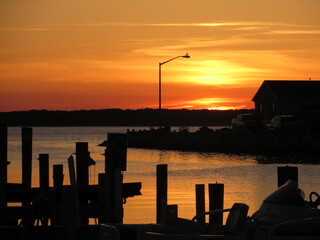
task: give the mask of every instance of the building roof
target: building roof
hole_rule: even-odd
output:
[[[315,99],[320,100],[320,81],[311,81],[313,80],[305,81],[280,80],[266,80],[262,84],[253,98],[252,101],[254,101],[261,91],[262,89],[267,88],[272,92],[273,95],[279,99],[293,99],[310,100],[312,99],[317,100]]]

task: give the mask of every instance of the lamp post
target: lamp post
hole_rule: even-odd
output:
[[[161,96],[162,98],[161,93],[161,66],[171,61],[181,57],[186,58],[190,58],[190,57],[187,52],[187,54],[180,56],[178,56],[163,62],[159,62],[159,114],[160,122],[159,127],[161,130],[161,108],[162,110],[161,101]]]
[[[161,66],[171,61],[181,57],[185,58],[189,58],[191,57],[187,54],[189,53],[186,54],[182,56],[178,56],[163,62],[159,62],[159,110],[161,110]]]

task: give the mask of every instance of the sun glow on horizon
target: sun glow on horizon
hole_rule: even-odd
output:
[[[199,109],[218,110],[234,110],[239,109],[250,108],[250,107],[240,103],[244,102],[243,101],[243,99],[229,98],[201,98],[203,99],[198,99],[194,100],[184,101],[180,103],[170,104],[164,104],[165,108],[172,109]]]
[[[234,110],[241,109],[245,108],[245,105],[240,105],[242,106],[235,106],[237,107],[233,106],[224,106],[216,107],[208,108],[208,110]]]

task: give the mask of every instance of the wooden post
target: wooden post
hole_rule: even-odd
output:
[[[203,184],[197,184],[195,185],[196,197],[196,215],[200,213],[205,212],[205,185]],[[205,215],[201,216],[197,219],[197,222],[201,223],[205,223]]]
[[[114,204],[113,211],[113,222],[116,223],[123,223],[123,205],[122,192],[123,176],[120,169],[115,169],[114,172],[113,177],[113,181],[114,185],[112,186],[113,190],[113,200]]]
[[[77,185],[76,178],[75,168],[74,163],[74,159],[72,155],[70,155],[68,159],[68,167],[69,171],[70,183],[72,185]]]
[[[123,178],[122,171],[126,171],[127,147],[127,134],[109,133],[107,141],[107,147],[105,151],[105,175],[99,175],[99,180],[105,189],[99,191],[106,191],[106,194],[100,193],[101,197],[105,201],[104,208],[104,216],[105,222],[110,223],[123,223],[123,205],[122,192]]]
[[[22,184],[27,188],[31,188],[32,178],[32,128],[23,127],[22,130]]]
[[[48,189],[49,187],[49,154],[39,154],[39,159],[38,157],[39,163],[39,178],[40,184],[39,182],[40,188],[44,189]]]
[[[107,137],[107,147],[105,153],[105,172],[113,171],[115,169],[119,169],[122,171],[126,171],[127,149],[127,134],[111,133],[109,133]]]
[[[7,126],[1,123],[0,128],[0,225],[6,225],[6,217],[7,197],[7,193],[6,189],[7,183],[7,167],[8,163],[7,159],[8,143],[8,135]]]
[[[168,186],[167,165],[168,164],[159,164],[161,165],[157,165],[156,178],[156,211],[157,209],[156,216],[156,223],[159,224],[164,224],[166,220],[166,216],[165,216],[167,204],[167,200],[168,192],[167,194]]]
[[[74,206],[76,214],[76,224],[79,225],[80,223],[80,217],[78,213],[79,213],[79,202],[78,189],[76,180],[74,163],[74,159],[72,155],[70,155],[68,159],[68,167],[69,171],[70,183],[73,188],[72,189],[73,196],[72,197],[74,200]]]
[[[278,187],[282,186],[284,184],[290,179],[295,180],[298,184],[298,167],[292,167],[286,166],[284,167],[277,167],[278,183]]]
[[[58,165],[53,165],[53,177],[54,187],[62,187],[63,185],[63,181],[64,177],[63,172],[63,164],[56,164]]]
[[[102,213],[99,219],[99,224],[103,223],[107,223],[109,221],[108,216],[108,212],[109,214],[112,210],[108,201],[108,194],[107,189],[111,188],[110,187],[108,183],[107,174],[105,173],[102,173],[98,174],[98,184],[99,188],[98,195],[98,199],[99,205],[101,205],[103,209],[102,212]]]
[[[28,188],[31,189],[32,179],[32,128],[23,127],[22,130],[22,184],[24,188]],[[26,201],[22,201],[22,206],[29,206],[31,202]]]
[[[77,184],[80,186],[85,186],[89,185],[89,167],[88,160],[90,156],[90,154],[88,151],[88,143],[86,142],[77,142],[76,145],[76,166],[77,180]]]
[[[53,184],[55,188],[55,192],[53,193],[54,205],[57,206],[61,206],[61,191],[63,184],[64,175],[63,174],[63,165],[61,164],[56,164],[58,165],[53,165]],[[61,224],[61,220],[62,220],[61,216],[57,216],[57,215],[54,217],[54,221],[56,225],[57,225]]]
[[[76,203],[77,199],[77,195],[75,186],[65,186],[62,188],[61,195],[62,208],[61,211],[61,220],[63,225],[68,227],[67,228],[67,239],[74,240],[78,239],[77,238],[77,225],[79,225],[79,217],[78,213],[79,213],[75,203]]]
[[[209,211],[221,209],[223,209],[224,205],[224,184],[220,184],[217,183],[213,184],[209,184]],[[209,223],[213,224],[222,225],[223,223],[223,213],[217,213],[219,214],[210,215],[209,218]]]
[[[100,219],[99,218],[99,223],[123,223],[123,216],[122,193],[122,175],[120,170],[118,168],[112,172],[101,174],[99,174],[99,203],[103,208],[103,213]]]
[[[178,205],[174,204],[176,205],[167,205],[166,210],[166,219],[167,223],[170,223],[172,219],[173,221],[178,218]]]
[[[76,145],[76,169],[77,177],[76,175],[78,189],[79,191],[79,202],[80,206],[83,206],[88,205],[88,201],[87,196],[84,195],[81,191],[81,187],[84,186],[88,186],[89,184],[89,166],[95,164],[94,160],[90,158],[90,153],[88,150],[88,143],[86,142],[77,142]],[[86,226],[89,222],[87,217],[83,217],[79,220],[81,220],[81,224],[85,224]]]

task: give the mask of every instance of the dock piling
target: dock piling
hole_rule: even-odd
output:
[[[68,164],[69,174],[70,180],[70,184],[74,186],[75,185],[77,184],[76,180],[76,176],[74,163],[74,159],[72,155],[70,155],[68,159]]]
[[[63,181],[64,177],[63,172],[63,164],[55,164],[57,165],[53,165],[53,179],[54,187],[62,187],[63,185]]]
[[[197,184],[195,185],[196,197],[196,215],[202,212],[205,212],[205,185],[203,184]],[[205,215],[198,217],[197,222],[204,223],[205,223]]]
[[[110,223],[123,223],[123,200],[122,196],[123,184],[123,176],[122,171],[126,171],[127,149],[127,134],[109,133],[107,137],[107,147],[105,151],[105,174],[99,174],[99,185],[101,181],[103,189],[106,193],[102,193],[100,194],[102,198],[105,202],[104,204],[105,212],[104,216],[105,222]]]
[[[33,129],[28,127],[23,127],[22,130],[22,185],[26,188],[31,188],[32,180],[32,137]],[[25,206],[29,206],[31,202],[23,202],[22,205]]]
[[[67,233],[68,239],[72,240],[76,240],[77,226],[81,225],[80,224],[79,217],[79,209],[76,207],[79,206],[75,203],[78,201],[76,187],[71,185],[72,186],[64,186],[61,191],[61,201],[62,211],[61,221],[63,225],[67,226]]]
[[[86,142],[76,142],[76,168],[77,180],[77,184],[80,186],[88,186],[89,184],[89,163],[90,153],[88,150],[88,143]]]
[[[220,184],[216,183],[214,184],[210,184],[208,185],[209,191],[209,211],[221,209],[223,209],[224,205],[224,184]],[[222,225],[223,223],[223,213],[217,213],[219,214],[210,215],[209,218],[209,223],[213,224]]]
[[[167,205],[166,210],[166,219],[169,223],[171,219],[172,220],[179,218],[178,217],[178,206],[177,204],[173,204],[171,205]]]
[[[1,123],[0,128],[0,225],[5,225],[6,223],[6,217],[7,197],[7,167],[8,163],[7,159],[8,143],[8,135],[7,126]]]
[[[119,169],[122,171],[126,171],[127,166],[127,134],[113,133],[108,133],[107,140],[107,147],[105,151],[105,171],[106,173],[114,170],[115,169]]]
[[[31,188],[32,172],[32,128],[24,127],[22,129],[22,182],[25,187],[30,188]]]
[[[156,175],[156,223],[158,224],[165,223],[166,217],[165,215],[167,206],[168,190],[168,165],[166,164],[159,164],[158,166],[157,164]]]
[[[40,183],[39,184],[41,189],[48,189],[49,187],[49,154],[39,154],[39,159],[38,157],[39,163],[39,179]]]

